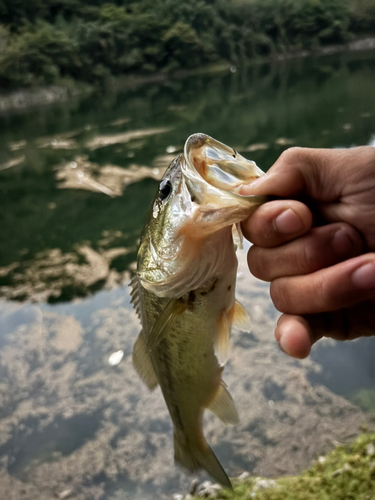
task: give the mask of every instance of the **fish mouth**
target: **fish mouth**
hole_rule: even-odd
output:
[[[198,176],[211,186],[218,189],[235,195],[242,198],[251,198],[253,202],[256,196],[245,196],[240,194],[240,190],[244,185],[248,185],[263,174],[262,170],[257,166],[255,162],[246,159],[235,150],[203,133],[197,133],[192,135],[186,140],[184,148],[184,157],[188,168],[185,170],[190,170],[190,176],[194,176],[196,181]]]

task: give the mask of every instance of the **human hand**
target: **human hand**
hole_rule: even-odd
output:
[[[288,355],[304,359],[309,353],[312,345],[324,335],[340,340],[375,335],[375,148],[365,146],[344,150],[293,148],[286,150],[271,168],[267,174],[242,190],[242,194],[269,195],[284,198],[266,203],[257,209],[253,215],[242,224],[245,237],[253,243],[248,254],[249,269],[256,277],[271,282],[270,291],[275,307],[282,312],[275,331],[276,338],[280,346]]]

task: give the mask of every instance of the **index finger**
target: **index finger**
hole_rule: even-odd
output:
[[[312,223],[312,215],[307,206],[300,202],[295,200],[275,200],[262,205],[246,220],[242,224],[243,233],[246,239],[259,246],[264,247],[273,247],[292,240],[306,233],[310,230]]]

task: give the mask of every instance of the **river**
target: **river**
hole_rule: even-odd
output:
[[[0,489],[4,498],[31,499],[72,498],[81,500],[152,499],[188,491],[191,478],[173,464],[172,429],[159,389],[150,394],[137,379],[131,364],[132,347],[140,328],[131,306],[128,283],[134,264],[142,224],[161,175],[171,160],[180,152],[188,135],[202,131],[229,145],[267,170],[286,147],[293,146],[340,148],[366,144],[375,146],[375,52],[366,52],[259,65],[153,84],[121,92],[110,92],[0,116]],[[206,436],[229,474],[249,473],[270,476],[298,472],[337,441],[353,438],[363,425],[373,427],[375,407],[374,338],[344,344],[326,340],[315,346],[308,361],[291,360],[278,350],[272,334],[278,316],[269,298],[267,285],[252,278],[245,267],[245,254],[241,252],[237,294],[252,315],[252,333],[234,332],[231,359],[223,373],[239,409],[241,425],[228,429],[209,414],[205,421]]]

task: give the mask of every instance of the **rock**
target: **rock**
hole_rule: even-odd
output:
[[[332,473],[332,477],[336,477],[340,475],[345,472],[347,472],[351,470],[351,467],[347,462],[342,468],[338,469]]]
[[[366,454],[367,456],[371,456],[375,455],[375,447],[374,443],[369,443],[366,447]]]
[[[270,479],[265,479],[257,478],[255,484],[255,486],[259,489],[266,489],[277,486],[277,484],[274,480]]]
[[[199,481],[196,477],[191,483],[190,487],[189,492],[191,495],[195,495],[196,492],[199,484]]]
[[[124,352],[123,350],[119,350],[115,352],[114,352],[109,356],[108,360],[108,364],[111,366],[116,366],[120,363],[123,358],[124,354]]]
[[[277,483],[273,480],[272,479],[256,478],[252,493],[251,492],[251,497],[255,499],[257,492],[261,489],[276,488],[278,487]]]
[[[66,489],[58,494],[58,496],[59,500],[63,500],[68,498],[72,496],[73,492],[73,490],[71,489]]]
[[[238,478],[238,479],[243,480],[249,477],[250,476],[249,472],[245,471],[239,475]]]
[[[209,481],[205,481],[198,487],[197,492],[197,496],[199,497],[212,498],[216,498],[217,494],[222,488],[219,484],[213,484]]]
[[[176,494],[173,494],[173,500],[184,500],[184,495],[178,493],[174,493]]]

